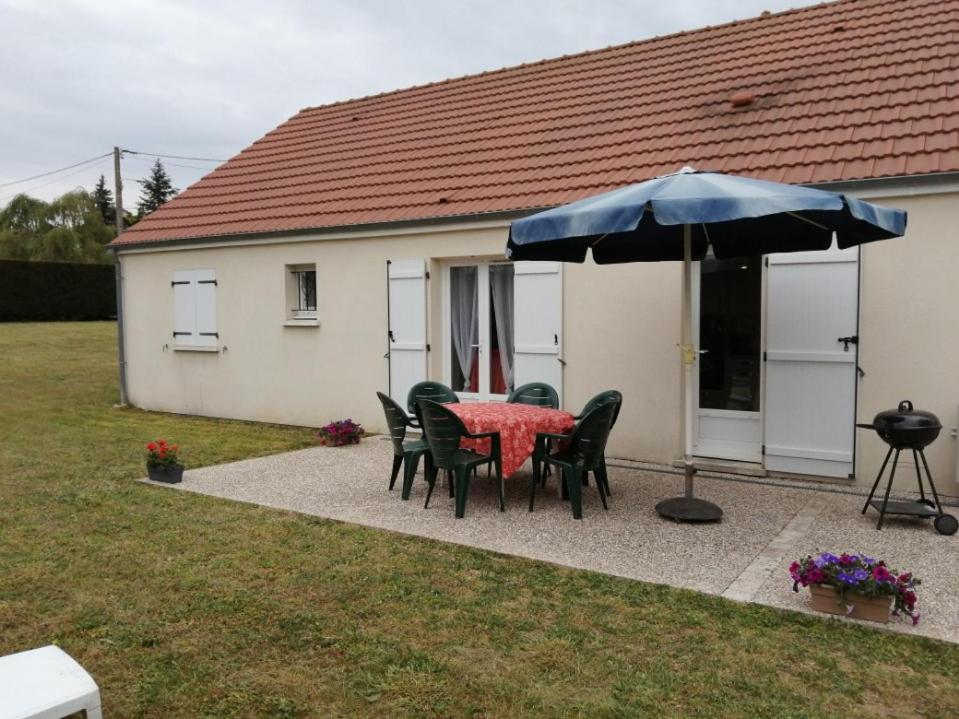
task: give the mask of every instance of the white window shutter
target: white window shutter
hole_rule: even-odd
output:
[[[196,344],[197,334],[195,304],[196,287],[195,280],[195,272],[191,270],[180,270],[174,272],[172,282],[174,301],[173,343],[182,346],[191,346]]]
[[[562,306],[563,300],[561,264],[556,262],[515,262],[514,267],[514,357],[513,386],[517,387],[530,382],[545,382],[554,387],[560,395],[562,406]]]
[[[388,329],[390,393],[392,398],[405,408],[408,392],[413,385],[427,379],[427,327],[426,314],[427,302],[426,285],[427,277],[425,260],[420,257],[388,260],[388,293],[389,325]]]
[[[217,346],[219,342],[217,326],[216,289],[217,288],[215,270],[195,270],[196,334],[196,345],[201,346]]]

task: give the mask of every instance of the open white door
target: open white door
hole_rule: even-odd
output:
[[[405,409],[408,392],[413,385],[427,379],[427,334],[426,263],[422,257],[388,260],[388,292],[389,320],[388,325],[390,396]]]
[[[517,387],[530,382],[546,382],[555,388],[559,394],[562,407],[562,305],[563,301],[561,265],[555,262],[516,262],[514,266],[514,359],[513,386]]]
[[[854,471],[854,430],[857,377],[859,261],[858,247],[842,251],[834,248],[821,252],[769,255],[767,283],[765,465],[771,470],[834,477],[849,477]]]

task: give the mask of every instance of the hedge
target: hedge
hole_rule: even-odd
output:
[[[0,321],[46,321],[115,319],[116,314],[115,278],[113,265],[0,260]]]

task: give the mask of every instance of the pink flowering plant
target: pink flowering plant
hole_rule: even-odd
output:
[[[815,557],[809,556],[790,564],[789,571],[794,583],[793,589],[798,592],[800,586],[819,585],[832,587],[836,591],[839,604],[847,604],[846,597],[848,593],[856,593],[869,597],[892,597],[894,601],[894,616],[905,615],[910,617],[914,625],[918,623],[920,616],[917,606],[916,587],[922,582],[909,572],[899,573],[888,568],[884,561],[874,559],[863,554],[835,554],[824,552]]]
[[[363,428],[351,419],[334,421],[320,428],[316,433],[320,443],[329,446],[341,446],[351,444],[358,444],[363,434]]]

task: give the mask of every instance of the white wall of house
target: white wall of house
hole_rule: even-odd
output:
[[[429,365],[432,378],[442,378],[442,301],[439,280],[444,262],[469,258],[501,260],[507,232],[506,223],[488,222],[378,233],[355,231],[287,241],[218,243],[189,247],[122,250],[128,383],[130,402],[146,409],[312,426],[349,415],[375,431],[383,428],[382,412],[373,392],[388,385],[386,259],[424,257],[431,272],[428,288]],[[956,495],[956,440],[950,436],[959,405],[959,374],[955,371],[959,334],[953,312],[959,301],[959,248],[954,228],[959,225],[959,194],[885,197],[878,201],[909,211],[908,238],[867,245],[862,254],[860,364],[866,373],[859,386],[859,421],[906,398],[940,416],[947,429],[927,453],[940,488]],[[678,355],[680,316],[680,264],[674,263],[598,267],[590,262],[563,268],[563,316],[564,402],[573,411],[601,389],[618,388],[625,394],[624,409],[609,446],[611,455],[666,463],[679,453],[680,381]],[[216,272],[218,352],[174,350],[172,278],[175,270],[212,269]],[[288,327],[287,265],[317,265],[317,326]],[[873,434],[859,431],[857,481],[870,483],[882,459],[884,446]],[[911,465],[904,466],[903,478],[914,477]]]

